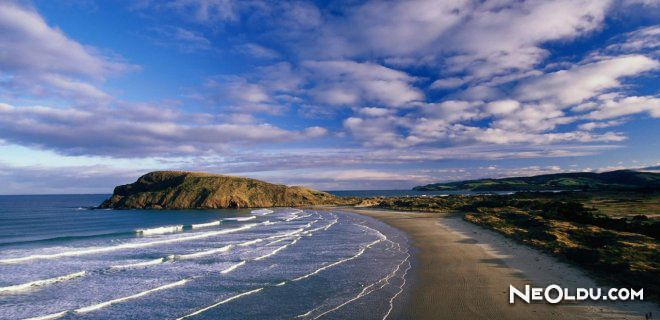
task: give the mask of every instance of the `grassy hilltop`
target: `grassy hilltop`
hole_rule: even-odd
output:
[[[601,173],[587,172],[550,174],[527,177],[515,177],[496,179],[483,179],[444,183],[438,183],[415,187],[414,190],[424,191],[447,190],[503,191],[548,190],[622,190],[655,189],[660,188],[660,173],[645,172],[629,170],[619,170]]]
[[[134,208],[141,209],[200,209],[293,206],[339,204],[342,200],[330,194],[302,187],[290,187],[283,185],[269,183],[254,179],[197,172],[171,171],[157,171],[143,175],[134,183],[116,187],[111,198],[103,202],[99,207],[103,208],[126,209]]]

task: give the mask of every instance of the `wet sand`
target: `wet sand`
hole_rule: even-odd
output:
[[[351,208],[345,210],[355,212],[376,218],[407,233],[415,250],[416,264],[412,290],[408,304],[404,306],[403,317],[409,319],[644,319],[644,313],[652,311],[655,318],[660,317],[660,311],[657,304],[647,302],[567,303],[552,305],[545,303],[526,304],[521,302],[512,305],[508,303],[509,284],[521,289],[527,284],[543,286],[553,283],[569,288],[580,287],[606,287],[597,284],[585,273],[550,256],[512,241],[498,234],[454,217],[446,217],[439,214]]]

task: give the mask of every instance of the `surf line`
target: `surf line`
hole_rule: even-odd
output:
[[[394,300],[402,293],[406,282],[406,276],[411,267],[409,259],[411,256],[408,250],[406,250],[406,257],[388,274],[384,277],[366,287],[354,297],[313,317],[312,319],[318,319],[329,313],[333,312],[347,305],[383,288],[389,284],[391,279],[395,277],[403,265],[407,262],[407,266],[401,277],[402,281],[398,291],[389,299],[389,307],[382,319],[383,320],[387,319],[393,309]],[[297,318],[304,318],[309,316],[314,312],[319,310],[322,307],[320,306],[296,317]],[[403,253],[400,244],[387,240],[385,240],[392,244],[392,249],[395,244],[398,248],[398,251]]]
[[[382,239],[378,239],[361,248],[356,254],[350,257],[344,258],[322,267],[318,269],[311,273],[293,279],[292,281],[299,281],[310,277],[335,266],[357,258],[363,254],[366,250],[379,243],[383,241]]]
[[[209,232],[184,237],[180,237],[149,242],[130,243],[113,246],[80,250],[68,251],[52,254],[46,254],[32,255],[23,257],[4,259],[0,260],[0,263],[7,264],[16,263],[20,263],[32,260],[45,259],[54,259],[64,257],[79,256],[113,251],[125,249],[130,249],[146,247],[163,244],[164,244],[201,239],[219,235],[247,230],[259,225],[258,223],[254,223],[235,228]]]
[[[76,278],[85,276],[87,271],[82,271],[74,273],[47,279],[39,280],[34,281],[22,284],[14,285],[0,288],[0,294],[4,293],[20,291],[28,290],[47,285]]]
[[[71,311],[80,314],[83,314],[107,307],[113,304],[120,303],[125,301],[139,298],[147,295],[151,293],[176,287],[182,286],[194,278],[188,278],[147,290],[128,296],[114,299],[88,306],[80,308]],[[35,320],[56,319],[61,317],[71,312],[69,309],[64,311],[48,315],[31,318],[26,320]]]
[[[135,232],[140,235],[154,235],[183,232],[184,226],[182,225],[174,225],[172,226],[166,226],[144,229],[137,229]]]
[[[175,320],[182,320],[202,313],[221,305],[232,301],[241,298],[241,297],[253,294],[259,292],[265,288],[262,288],[264,287],[244,292],[230,297],[218,302],[198,310],[194,312],[184,316],[178,318]]]

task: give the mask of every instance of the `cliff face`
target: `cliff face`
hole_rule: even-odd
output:
[[[334,204],[339,200],[331,194],[302,187],[291,187],[269,183],[253,179],[195,172],[171,171],[157,171],[143,175],[134,183],[116,187],[111,198],[101,203],[100,208],[128,209],[136,208],[143,209],[197,209],[296,206]]]

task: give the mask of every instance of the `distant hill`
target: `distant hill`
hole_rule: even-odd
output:
[[[99,208],[129,209],[133,208],[146,209],[197,209],[295,206],[333,204],[340,200],[331,194],[302,187],[290,187],[283,185],[273,184],[254,179],[196,172],[172,171],[156,171],[141,176],[135,183],[118,186],[114,189],[112,197],[101,204]]]
[[[550,174],[527,177],[515,177],[496,179],[483,179],[444,183],[438,183],[414,187],[413,190],[424,191],[453,190],[498,191],[549,190],[609,190],[660,189],[660,173],[645,172],[629,170],[618,170],[609,172],[597,173],[590,172]]]

